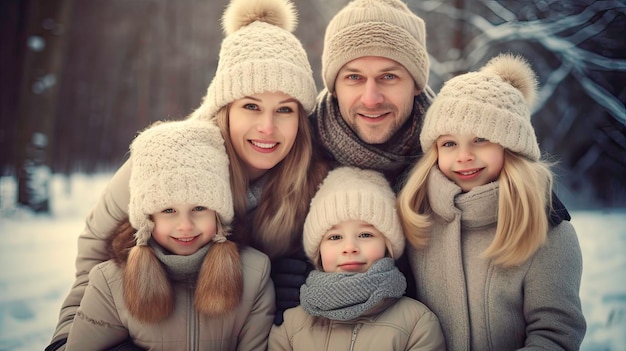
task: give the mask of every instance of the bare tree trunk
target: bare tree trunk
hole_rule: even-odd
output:
[[[72,0],[31,0],[25,8],[26,12],[24,18],[26,22],[25,33],[26,45],[21,46],[24,51],[17,112],[17,135],[16,146],[18,173],[18,203],[26,206],[37,212],[49,212],[49,197],[48,184],[50,176],[49,156],[49,147],[54,145],[53,134],[56,118],[56,108],[59,74],[62,67],[66,28],[71,10]]]

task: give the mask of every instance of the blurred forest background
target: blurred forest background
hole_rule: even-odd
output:
[[[19,178],[19,202],[41,212],[47,211],[46,179],[52,174],[97,173],[112,172],[125,160],[128,146],[134,135],[155,120],[184,118],[199,105],[214,74],[222,38],[220,19],[228,0],[0,0],[0,175]],[[478,69],[499,52],[513,52],[529,58],[540,79],[540,93],[533,119],[542,150],[558,161],[554,171],[558,174],[556,192],[570,210],[626,206],[626,5],[624,0],[541,0],[525,1],[503,0],[405,0],[408,6],[426,21],[427,45],[431,62],[430,86],[437,92],[444,81],[455,75]],[[299,26],[295,32],[307,51],[320,89],[321,54],[325,28],[332,16],[349,0],[294,0],[299,16]]]

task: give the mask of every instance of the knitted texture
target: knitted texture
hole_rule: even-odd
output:
[[[308,115],[313,109],[317,92],[311,67],[306,53],[299,40],[291,33],[297,25],[297,13],[292,3],[288,0],[233,0],[223,14],[222,24],[226,37],[222,42],[216,74],[208,89],[202,105],[191,118],[211,119],[219,109],[235,100],[263,92],[282,92],[298,100],[303,106]]]
[[[234,213],[232,195],[230,186],[229,163],[220,131],[215,124],[205,121],[188,120],[161,123],[144,131],[133,141],[130,148],[132,169],[129,184],[130,189],[129,218],[131,224],[138,231],[135,235],[138,245],[145,245],[150,237],[154,224],[149,218],[151,214],[161,211],[175,204],[188,203],[204,206],[217,212],[223,225],[229,225],[233,219]]]
[[[376,170],[382,172],[391,179],[396,179],[401,172],[415,162],[415,157],[421,153],[419,142],[419,135],[421,122],[432,99],[431,91],[429,87],[415,97],[411,116],[406,124],[395,133],[393,137],[384,144],[369,144],[360,139],[342,117],[335,99],[327,90],[320,94],[315,112],[309,117],[314,126],[313,130],[320,145],[337,161],[343,165]]]
[[[323,235],[334,225],[347,220],[361,220],[371,224],[387,238],[391,247],[391,254],[393,258],[399,258],[403,253],[405,241],[396,207],[396,200],[395,195],[383,175],[373,170],[367,170],[351,167],[341,167],[330,171],[311,202],[310,209],[304,224],[303,242],[306,255],[313,261],[319,256],[319,248]]]
[[[373,263],[371,267],[365,273],[328,273],[315,270],[310,273],[305,283],[300,287],[300,298],[303,309],[312,316],[320,316],[334,320],[352,320],[359,317],[374,307],[383,300],[389,298],[401,298],[406,290],[406,279],[396,266],[391,258],[385,257]]]
[[[322,58],[322,74],[325,86],[333,94],[335,90],[335,81],[339,70],[347,63],[357,58],[367,56],[376,56],[383,57],[396,61],[406,68],[413,78],[417,86],[422,91],[427,84],[429,73],[429,60],[426,48],[426,34],[424,21],[416,15],[400,0],[353,0],[333,17],[326,28]]]
[[[523,58],[503,53],[489,61],[480,71],[463,74],[447,81],[427,111],[420,138],[422,149],[427,153],[439,136],[449,134],[468,134],[487,139],[532,160],[539,160],[540,150],[531,121],[531,109],[536,93],[536,75]]]

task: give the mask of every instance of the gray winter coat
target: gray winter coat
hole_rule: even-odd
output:
[[[417,298],[429,307],[439,318],[449,350],[459,351],[463,350],[496,351],[521,349],[532,350],[578,350],[586,331],[586,323],[582,313],[579,292],[582,269],[582,255],[575,231],[570,222],[564,221],[549,231],[546,244],[524,263],[518,266],[506,269],[495,265],[479,256],[492,241],[496,228],[498,189],[497,182],[474,188],[470,192],[461,194],[461,189],[445,177],[436,167],[430,174],[428,184],[430,204],[434,212],[435,223],[428,246],[422,250],[409,249],[409,260],[416,280]]]

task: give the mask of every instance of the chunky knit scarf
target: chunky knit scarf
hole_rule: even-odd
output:
[[[419,135],[422,121],[427,109],[430,105],[434,95],[429,88],[415,98],[412,115],[401,129],[386,144],[368,144],[362,141],[341,116],[336,99],[325,89],[318,98],[318,103],[314,112],[311,117],[318,140],[329,154],[341,164],[377,170],[386,174],[392,174],[396,175],[404,171],[421,153],[421,148],[419,142]]]
[[[373,308],[380,302],[388,298],[401,298],[406,289],[406,280],[403,274],[397,269],[392,258],[387,257],[377,261],[364,273],[327,273],[316,270],[311,271],[305,283],[301,286],[300,293],[301,305],[310,316],[319,316],[334,320],[352,320],[362,315]]]

